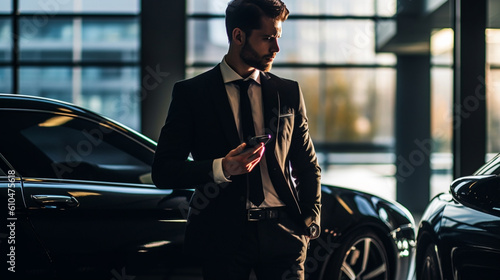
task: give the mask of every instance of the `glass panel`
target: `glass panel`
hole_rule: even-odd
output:
[[[369,20],[344,20],[342,21],[329,21],[327,24],[327,35],[325,36],[326,52],[323,61],[329,63],[364,64],[396,65],[396,56],[388,53],[375,53],[374,22]]]
[[[23,18],[20,23],[20,31],[21,37],[20,44],[21,54],[20,56],[21,60],[37,61],[108,61],[125,62],[138,61],[139,57],[139,24],[137,19],[82,20],[78,18],[72,19],[51,19],[46,21],[45,24],[40,24],[28,18]]]
[[[140,78],[139,67],[107,68],[88,67],[82,70],[82,90],[80,102],[79,104],[121,123],[136,130],[140,130],[140,87],[139,82]]]
[[[453,69],[450,67],[431,67],[431,125],[432,143],[431,166],[432,171],[431,180],[431,187],[430,194],[432,198],[439,193],[447,191],[453,178],[452,173],[452,133],[453,113],[452,109],[453,91]]]
[[[396,58],[393,54],[385,53],[375,53],[375,47],[374,22],[370,20],[331,20],[320,24],[325,26],[323,30],[319,29],[322,35],[319,36],[325,45],[322,57],[322,62],[330,63],[351,64],[371,64],[392,65],[396,65]],[[314,32],[314,30],[310,30],[307,32]]]
[[[305,99],[309,120],[310,132],[314,140],[319,142],[356,143],[373,143],[390,145],[393,141],[393,109],[395,90],[395,70],[390,68],[370,69],[333,69],[329,70],[309,69],[286,69],[276,68],[271,71],[280,76],[296,80],[300,83]]]
[[[5,1],[0,1],[0,14],[5,13],[11,13],[12,11],[12,1],[4,0]]]
[[[325,108],[325,140],[329,142],[370,142],[390,145],[393,141],[393,113],[395,90],[395,70],[382,68],[378,69],[333,69],[327,71],[326,91],[324,104]]]
[[[53,1],[27,0],[20,0],[19,8],[22,13],[26,13],[30,12],[47,14],[68,13],[74,12],[77,13],[108,13],[112,14],[129,13],[135,14],[140,12],[140,0],[108,0],[104,1],[100,0],[75,0]]]
[[[369,16],[374,14],[374,0],[358,0],[354,1],[350,0],[300,0],[285,0],[284,2],[289,10],[291,15],[305,14],[308,15],[320,14],[335,15],[346,15]],[[226,0],[188,0],[188,14],[199,13],[224,14],[228,1]]]
[[[446,190],[451,182],[452,178],[452,133],[453,113],[452,109],[453,93],[453,70],[451,67],[453,63],[453,43],[454,33],[452,29],[448,28],[433,30],[431,37],[431,65],[448,66],[450,67],[432,67],[431,72],[431,123],[432,143],[431,168],[433,172],[431,178],[431,197]]]
[[[325,35],[323,38],[326,44],[325,52],[325,61],[329,63],[371,63],[375,62],[374,26],[373,21],[359,20],[336,20],[326,22],[325,27]]]
[[[376,0],[377,10],[377,15],[380,16],[386,16],[388,17],[395,16],[397,9],[397,1],[395,0]]]
[[[0,61],[11,61],[12,57],[12,36],[11,21],[6,19],[0,19]]]
[[[139,32],[139,19],[110,19],[108,20],[83,20],[82,39],[82,61],[139,61],[140,37]]]
[[[73,46],[74,31],[71,19],[56,19],[46,20],[42,22],[27,18],[21,18],[20,23],[20,60],[30,60],[38,61],[40,60],[51,61],[72,60]]]
[[[320,63],[326,51],[321,39],[324,23],[317,20],[287,20],[282,27],[282,36],[279,40],[280,48],[280,52],[276,58],[275,63]]]
[[[432,171],[431,178],[431,185],[430,196],[433,197],[439,193],[447,191],[452,180],[453,180],[452,171],[453,160],[452,155],[452,133],[453,113],[452,109],[453,91],[453,69],[450,67],[431,67],[431,123],[432,143],[431,166]],[[435,61],[440,60],[433,56],[431,60]],[[436,54],[443,57],[443,53]],[[449,63],[445,59],[444,64]]]
[[[433,30],[431,37],[431,61],[433,65],[453,65],[453,51],[454,33],[451,28],[443,28],[445,29]]]
[[[8,67],[0,67],[0,93],[12,93],[12,68]]]
[[[431,119],[433,143],[433,152],[438,153],[451,153],[452,130],[453,114],[452,107],[453,77],[453,72],[452,68],[443,68],[433,67],[431,70],[431,102],[432,106],[431,115]]]
[[[22,67],[20,71],[20,93],[51,98],[77,104],[101,114],[124,124],[136,130],[140,130],[139,67],[126,67],[118,68],[104,67],[100,68],[94,67],[83,68],[55,67]]]
[[[188,0],[187,3],[187,12],[188,14],[199,13],[203,13],[203,14],[207,13],[214,14],[225,14],[225,11],[227,7],[227,5],[229,1],[227,0]]]
[[[335,1],[327,0],[323,0],[320,4],[320,14],[327,14],[345,16],[345,15],[366,16],[371,16],[375,14],[374,5],[375,1],[371,0],[358,0],[354,1],[350,0],[333,0]],[[301,0],[301,2],[308,3],[309,1],[305,0]]]
[[[486,52],[487,50],[487,55],[486,59],[488,64],[496,67],[497,69],[500,65],[500,29],[487,29],[486,33],[487,47]]]
[[[72,86],[73,72],[71,68],[67,67],[21,67],[20,70],[19,79],[20,93],[28,95],[32,95],[46,97],[69,102],[73,102],[72,91]]]
[[[190,64],[196,62],[220,62],[227,51],[228,47],[228,41],[225,29],[224,19],[214,19],[210,20],[188,20],[188,38],[187,63]]]

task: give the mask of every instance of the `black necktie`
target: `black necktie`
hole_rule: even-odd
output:
[[[234,82],[239,86],[240,92],[239,116],[240,120],[240,128],[244,141],[248,141],[251,137],[255,136],[255,131],[250,100],[248,94],[248,89],[250,84],[250,80],[247,81],[241,80]],[[259,206],[264,200],[264,196],[263,191],[261,174],[260,169],[260,164],[257,164],[251,172],[247,176],[247,182],[249,190],[249,199],[254,205]]]

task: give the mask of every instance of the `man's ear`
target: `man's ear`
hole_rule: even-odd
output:
[[[244,45],[244,44],[246,40],[246,35],[244,31],[239,28],[234,28],[232,34],[232,42],[233,42],[238,45]]]

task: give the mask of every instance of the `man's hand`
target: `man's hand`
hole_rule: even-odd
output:
[[[232,175],[238,175],[248,173],[252,171],[255,166],[259,163],[263,155],[265,148],[263,142],[257,147],[246,150],[245,151],[246,143],[242,143],[237,147],[229,152],[222,160],[222,165],[224,174],[227,178]]]

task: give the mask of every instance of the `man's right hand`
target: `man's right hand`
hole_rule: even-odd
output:
[[[262,143],[254,148],[246,150],[245,151],[246,143],[242,143],[237,147],[229,152],[222,160],[222,164],[224,175],[227,177],[234,175],[239,175],[251,172],[255,166],[259,163],[264,153],[265,149],[264,144]]]

